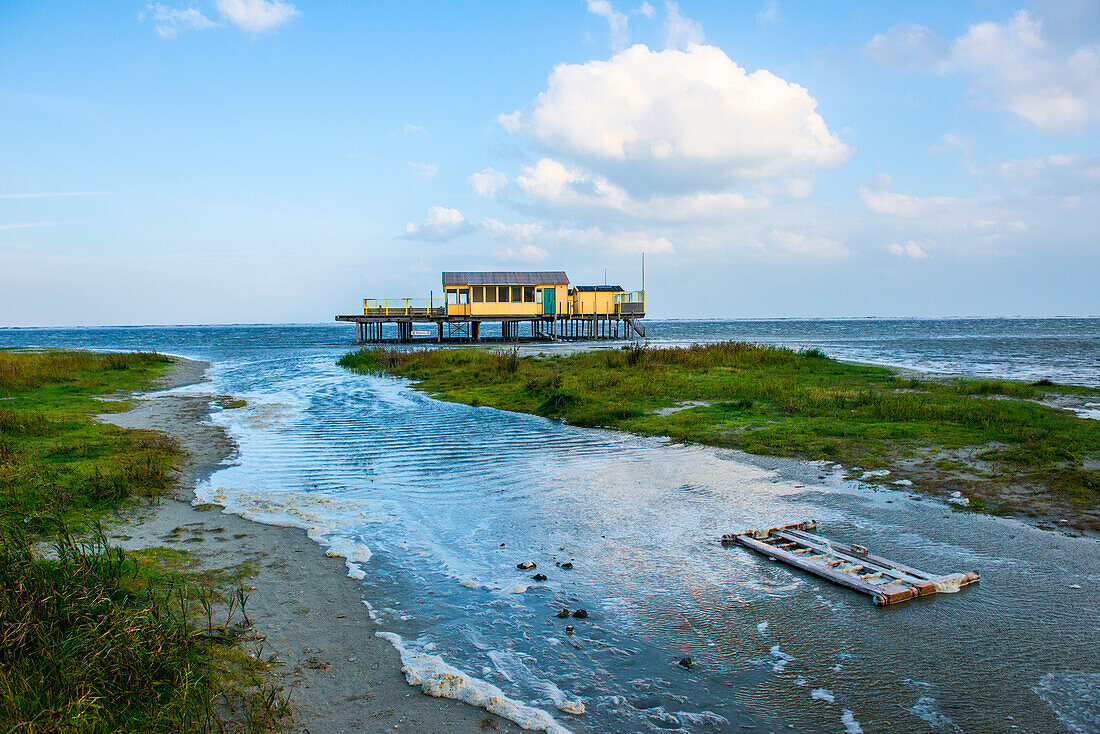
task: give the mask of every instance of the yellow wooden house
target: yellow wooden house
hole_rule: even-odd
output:
[[[624,293],[623,287],[615,285],[595,285],[591,286],[574,286],[570,291],[571,315],[576,316],[586,316],[601,315],[606,316],[617,315],[617,306],[620,294]]]
[[[487,322],[499,322],[503,342],[520,340],[520,324],[528,321],[531,339],[584,339],[645,337],[645,328],[639,321],[645,318],[645,291],[625,292],[619,285],[570,286],[568,277],[561,271],[511,272],[482,272],[442,272],[443,299],[436,298],[434,290],[427,298],[363,299],[363,314],[339,315],[336,320],[357,323],[357,343],[385,341],[384,325],[395,324],[398,343],[409,343],[419,336],[434,336],[436,341],[482,341],[481,326]],[[414,324],[435,324],[434,332],[414,329]]]
[[[445,307],[447,316],[484,316],[491,317],[514,316],[522,317],[560,315],[564,316],[570,313],[569,279],[563,271],[539,271],[535,272],[443,272],[442,279],[445,296]]]

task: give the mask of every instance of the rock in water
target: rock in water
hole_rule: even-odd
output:
[[[525,561],[517,564],[517,568],[521,570],[528,570],[536,568],[538,566],[533,562],[529,561]]]
[[[585,619],[588,617],[588,612],[584,609],[576,609],[572,614],[572,618]]]
[[[572,635],[574,632],[574,626],[570,625],[565,627],[565,633],[568,635]]]
[[[686,669],[690,669],[694,666],[694,662],[691,657],[683,657],[678,663],[678,665]]]
[[[561,568],[568,570],[573,568],[573,564],[570,562],[566,562],[561,564]]]
[[[541,573],[535,573],[532,578],[537,582],[546,581],[548,577]]]
[[[570,617],[570,609],[564,608],[559,612],[555,616],[562,619]]]

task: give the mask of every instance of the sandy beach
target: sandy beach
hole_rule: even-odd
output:
[[[377,637],[357,582],[348,577],[344,558],[330,557],[301,530],[260,524],[221,512],[219,505],[192,505],[195,484],[215,471],[236,449],[222,429],[208,421],[210,396],[157,395],[141,397],[130,412],[101,417],[123,427],[158,430],[175,438],[191,458],[179,469],[177,493],[152,505],[125,512],[110,532],[114,542],[130,550],[161,547],[188,551],[198,568],[219,569],[250,562],[252,574],[244,580],[251,588],[247,608],[256,636],[264,640],[262,657],[273,662],[273,675],[289,697],[293,715],[289,731],[323,734],[345,732],[413,732],[522,731],[511,722],[453,699],[430,697],[406,682],[399,653],[386,641]],[[160,387],[167,389],[202,382],[207,363],[179,359]]]

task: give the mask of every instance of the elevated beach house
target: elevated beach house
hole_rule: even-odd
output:
[[[482,336],[482,325],[487,322],[500,323],[500,339],[513,342],[522,338],[537,340],[627,338],[644,335],[644,328],[637,322],[645,317],[645,291],[627,292],[619,285],[572,286],[564,271],[501,272],[497,271],[442,272],[442,299],[433,292],[427,298],[363,299],[363,314],[339,315],[336,320],[357,323],[357,342],[411,341],[416,337],[427,337],[435,341],[480,341],[498,336]],[[529,324],[529,334],[520,335],[523,324]],[[415,325],[435,326],[427,330],[418,330]],[[396,324],[396,331],[384,328],[386,324]]]

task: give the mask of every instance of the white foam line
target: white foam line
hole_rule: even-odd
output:
[[[845,728],[846,734],[865,734],[859,722],[854,718],[854,712],[848,709],[843,709],[841,720]]]
[[[350,512],[357,508],[320,494],[306,495],[299,493],[289,493],[279,496],[273,493],[258,493],[248,496],[241,492],[235,494],[223,487],[214,488],[208,480],[196,486],[194,504],[213,503],[222,505],[224,513],[237,515],[247,520],[273,526],[294,527],[305,530],[308,538],[324,549],[327,557],[344,557],[350,578],[360,580],[366,577],[362,564],[368,563],[372,557],[371,549],[364,544],[336,536],[340,523],[337,518],[323,518],[319,512],[315,513],[303,508],[330,507],[335,511]]]
[[[366,606],[370,619],[377,625],[381,626],[381,622],[377,612],[369,602],[365,600],[361,600],[362,604]]]
[[[390,642],[400,654],[403,672],[409,684],[420,688],[427,695],[455,699],[486,710],[511,721],[528,730],[545,732],[549,734],[571,734],[548,713],[509,698],[498,688],[487,682],[468,675],[450,665],[437,656],[413,651],[406,647],[400,635],[387,632],[374,632],[377,636]]]

